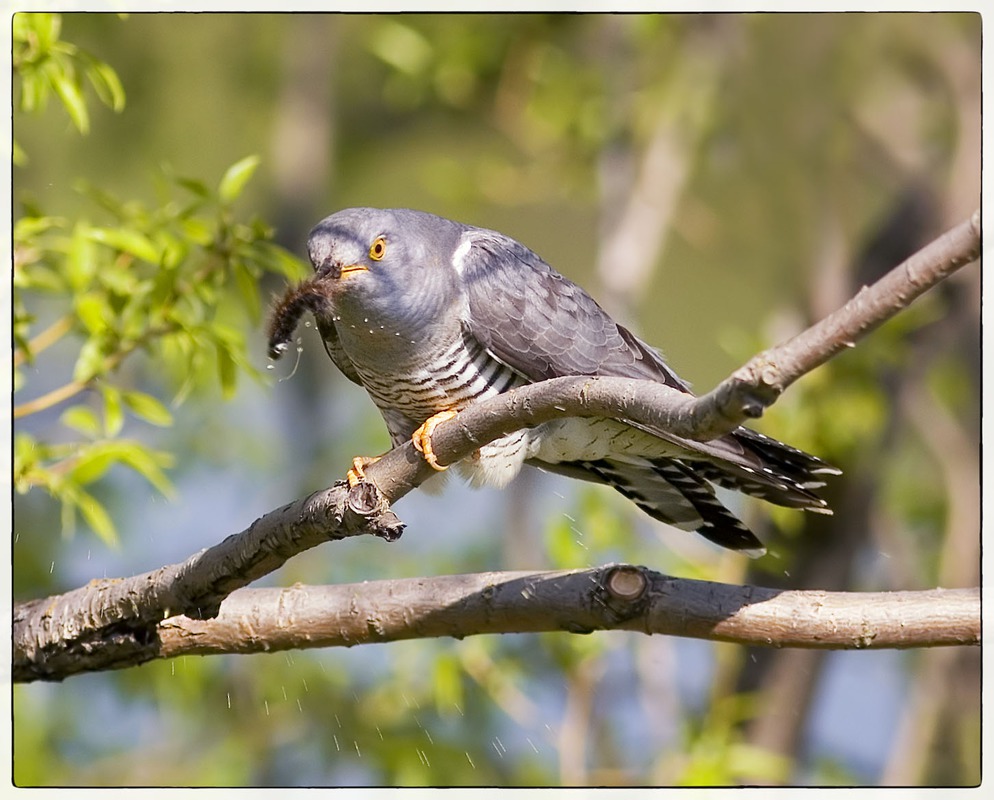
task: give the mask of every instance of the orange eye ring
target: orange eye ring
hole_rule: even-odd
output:
[[[385,237],[381,236],[376,238],[370,247],[369,252],[369,256],[372,260],[377,261],[381,260],[385,256],[386,248],[386,241]]]

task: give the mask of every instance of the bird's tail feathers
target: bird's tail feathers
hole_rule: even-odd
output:
[[[718,500],[711,485],[690,467],[674,459],[623,461],[609,458],[575,465],[584,469],[598,480],[611,486],[653,518],[687,531],[695,531],[720,546],[739,551],[754,557],[762,556],[766,551],[760,540]]]
[[[734,442],[742,451],[743,458],[712,461],[694,461],[692,465],[697,474],[721,487],[742,492],[778,505],[828,514],[832,513],[825,501],[813,491],[826,485],[821,476],[842,474],[839,470],[814,456],[747,428],[739,428],[724,439]]]

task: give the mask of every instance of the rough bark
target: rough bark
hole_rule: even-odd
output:
[[[395,539],[404,528],[388,506],[434,473],[408,442],[366,469],[368,480],[351,489],[341,483],[265,515],[244,531],[182,562],[131,578],[96,581],[65,594],[17,604],[14,610],[14,680],[59,679],[75,672],[138,663],[153,656],[160,620],[180,614],[203,619],[217,616],[223,598],[282,565],[290,557],[323,542],[364,533]],[[711,393],[698,399],[654,383],[611,378],[562,378],[520,388],[465,409],[454,419],[439,425],[433,437],[434,451],[442,464],[455,462],[485,443],[511,431],[562,416],[615,416],[664,427],[678,434],[704,440],[732,429],[747,417],[757,416],[794,380],[854,342],[959,267],[977,258],[980,247],[979,212],[920,251],[834,314],[788,342],[756,357]],[[759,637],[787,646],[817,646],[790,638],[790,625],[771,628]],[[677,631],[678,635],[703,635],[724,639],[722,625],[714,624]],[[851,646],[867,645],[858,613],[850,621],[858,627],[847,638]],[[733,616],[738,607],[716,607],[721,620]],[[528,605],[530,615],[540,611],[534,600]],[[962,632],[956,632],[948,643],[961,642]],[[811,613],[824,613],[816,602]],[[119,655],[107,659],[107,650]],[[750,592],[772,591],[744,588]]]
[[[99,642],[78,642],[74,648],[55,652],[47,660],[15,658],[15,681],[65,677],[82,672],[134,666],[156,658],[229,653],[249,653],[382,642],[431,637],[461,637],[486,633],[557,631],[577,633],[614,629],[780,647],[829,649],[900,648],[979,643],[980,590],[934,590],[922,592],[858,593],[777,590],[675,578],[632,565],[614,565],[595,569],[561,572],[505,572],[366,582],[348,585],[242,589],[229,595],[211,620],[175,615],[140,629],[136,624],[102,627]]]

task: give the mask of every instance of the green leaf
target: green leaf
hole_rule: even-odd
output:
[[[71,407],[62,413],[59,420],[66,426],[86,436],[95,437],[101,433],[101,424],[95,412],[89,406],[77,405]]]
[[[104,429],[107,436],[116,437],[123,427],[124,419],[123,405],[120,390],[111,384],[101,383],[100,388],[104,403]]]
[[[64,278],[58,272],[40,263],[36,263],[15,270],[13,274],[13,284],[19,288],[30,288],[38,290],[60,293],[66,289]]]
[[[199,197],[205,199],[210,197],[211,192],[205,183],[199,180],[190,178],[178,177],[176,183]]]
[[[27,166],[30,160],[26,152],[15,139],[12,142],[12,162],[15,166],[22,167]]]
[[[173,418],[170,412],[159,400],[152,396],[141,392],[133,391],[127,391],[123,393],[123,401],[131,410],[137,416],[152,424],[159,426],[170,426],[173,422]]]
[[[61,15],[53,13],[27,14],[30,27],[38,41],[39,48],[43,53],[51,50],[54,43],[58,41],[61,30]]]
[[[137,443],[128,442],[120,451],[120,460],[143,477],[165,497],[172,498],[175,493],[171,483],[160,467],[167,467],[172,465],[173,461],[169,454],[157,451],[152,451]]]
[[[218,294],[216,287],[206,280],[202,280],[194,285],[194,294],[196,299],[200,301],[201,309],[211,309],[217,304]]]
[[[140,284],[134,272],[125,265],[116,264],[105,267],[99,274],[100,282],[113,294],[119,297],[128,298],[138,294]]]
[[[109,546],[117,546],[118,539],[115,527],[110,517],[102,505],[91,495],[79,488],[76,503],[84,519],[97,536]]]
[[[250,318],[254,323],[259,321],[261,309],[261,304],[258,279],[245,264],[239,261],[235,266],[234,271],[236,284]]]
[[[13,238],[16,243],[30,244],[32,239],[40,236],[54,228],[60,228],[66,226],[66,219],[57,217],[26,216],[17,220],[13,227]]]
[[[253,246],[252,253],[253,260],[267,271],[283,275],[292,280],[299,280],[305,277],[310,272],[310,268],[305,262],[278,245],[267,241],[259,241]]]
[[[119,322],[114,330],[123,340],[130,341],[145,340],[152,327],[158,328],[161,322],[162,308],[149,296],[155,287],[150,280],[135,282],[135,291],[129,296],[125,295],[126,299],[125,305],[119,312],[118,316]]]
[[[103,477],[109,468],[118,464],[125,466],[137,472],[166,497],[172,496],[173,490],[171,483],[162,471],[161,466],[171,466],[172,460],[168,454],[149,450],[143,444],[130,440],[97,442],[81,450],[67,476],[77,485],[87,485]]]
[[[105,209],[119,219],[127,218],[127,212],[124,204],[119,199],[109,192],[93,185],[84,179],[79,179],[73,182],[73,190],[90,199],[99,206]]]
[[[218,375],[223,397],[228,400],[234,395],[237,381],[237,367],[228,345],[224,342],[220,341],[216,341]]]
[[[13,472],[16,491],[23,494],[30,488],[30,482],[23,479],[38,462],[40,457],[39,449],[36,439],[28,433],[19,432],[15,435],[13,445]]]
[[[126,228],[91,228],[88,234],[92,240],[130,254],[146,262],[158,265],[160,258],[160,251],[149,238],[134,229]]]
[[[221,180],[218,191],[222,203],[230,203],[238,197],[260,163],[260,157],[253,155],[242,159],[228,168]]]
[[[93,336],[84,343],[81,349],[74,368],[73,376],[74,380],[84,382],[89,380],[104,370],[104,363],[103,340],[99,337]]]
[[[45,106],[50,88],[49,83],[39,71],[33,70],[23,73],[20,83],[20,99],[19,106],[20,110],[26,113],[32,113],[42,110]]]
[[[162,255],[161,266],[164,271],[174,270],[182,264],[189,255],[190,247],[188,242],[171,235],[168,235],[163,232],[157,238],[157,242],[161,248]]]
[[[90,228],[88,223],[84,220],[80,220],[73,229],[65,266],[65,272],[69,283],[74,292],[79,292],[87,288],[96,270],[96,255],[92,240],[88,236]]]
[[[91,57],[87,57],[88,64],[86,68],[86,74],[101,101],[116,112],[122,111],[125,105],[125,93],[117,73],[107,64]]]
[[[14,14],[12,24],[12,41],[16,44],[25,44],[29,41],[30,35],[33,25],[35,15],[23,14]]]
[[[82,323],[91,334],[100,334],[108,328],[108,321],[113,319],[114,315],[107,302],[106,296],[98,292],[87,292],[77,298],[75,305],[76,313]]]
[[[423,34],[404,24],[388,19],[376,28],[374,35],[369,43],[369,48],[372,53],[386,63],[407,75],[416,76],[425,71],[432,59],[434,50],[431,43]]]
[[[81,134],[87,134],[89,130],[89,116],[81,89],[71,74],[56,67],[54,62],[46,62],[44,68],[50,84],[62,102],[74,125]]]
[[[200,218],[192,217],[193,218],[184,219],[181,224],[183,234],[188,238],[197,244],[207,248],[213,241],[216,233],[214,225]]]
[[[69,479],[79,485],[85,485],[97,481],[106,473],[108,469],[120,460],[120,456],[116,449],[117,442],[97,443],[87,447],[81,448],[67,474]]]

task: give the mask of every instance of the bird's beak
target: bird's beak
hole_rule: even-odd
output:
[[[365,265],[359,264],[353,264],[347,265],[341,267],[338,277],[342,279],[362,271],[368,271],[368,269]]]

